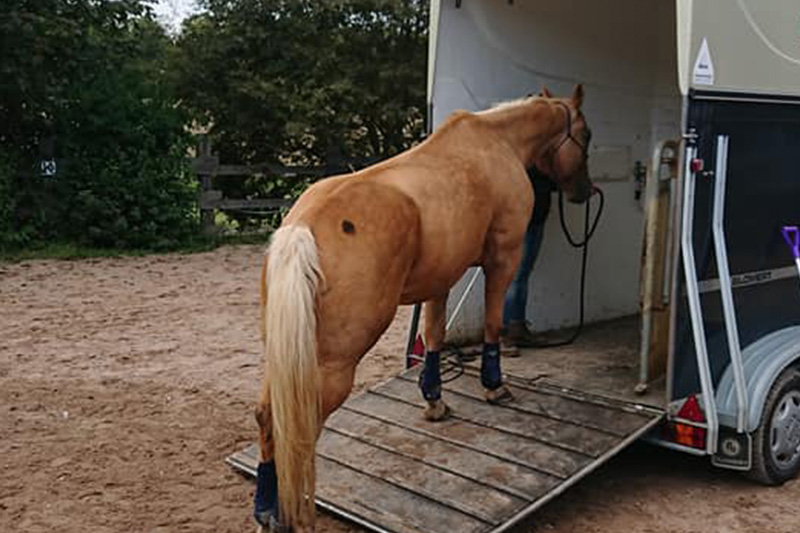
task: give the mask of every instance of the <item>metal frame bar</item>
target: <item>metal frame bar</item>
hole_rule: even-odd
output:
[[[717,267],[723,307],[723,313],[728,342],[729,352],[734,378],[737,400],[737,431],[741,433],[746,431],[748,408],[748,401],[741,350],[741,346],[735,312],[732,290],[732,285],[723,224],[729,143],[729,136],[720,134],[717,138],[717,151],[714,196],[713,224],[712,224]]]
[[[461,295],[448,320],[445,327],[445,332],[448,332],[461,310],[467,298],[471,292],[476,282],[482,271],[481,267],[475,267],[472,275],[466,287]],[[422,306],[422,303],[417,303],[414,308],[410,324],[406,349],[406,355],[411,354],[419,328],[419,323]]]
[[[647,238],[645,255],[647,259],[644,268],[644,305],[641,313],[642,317],[642,326],[640,350],[640,370],[637,390],[645,391],[648,386],[651,332],[652,328],[652,313],[656,290],[653,278],[656,268],[655,251],[657,247],[656,242],[658,223],[657,219],[661,186],[661,170],[663,166],[663,154],[668,148],[674,152],[673,157],[677,158],[679,145],[677,141],[669,139],[660,141],[654,150],[651,162],[651,166],[645,192],[645,208],[646,212],[645,229]],[[669,195],[670,199],[667,220],[666,248],[664,258],[661,293],[660,297],[661,303],[665,303],[669,277],[668,275],[671,250],[670,234],[672,230],[672,219],[671,214],[674,201],[674,193],[672,189],[672,175],[667,182],[670,187]]]
[[[684,195],[682,225],[682,241],[681,245],[685,279],[695,345],[695,349],[702,392],[702,400],[708,425],[708,430],[706,450],[709,454],[715,454],[717,445],[718,421],[713,384],[711,376],[701,304],[699,294],[693,243],[693,227],[696,173],[691,170],[692,161],[697,155],[697,146],[689,146],[686,151],[686,156],[684,178]]]
[[[414,306],[411,319],[409,325],[408,336],[405,355],[412,354],[418,331],[422,307],[422,303],[416,303]]]
[[[661,438],[645,436],[642,440],[648,443],[672,450],[697,456],[704,457],[707,455],[705,451],[681,445]]]
[[[668,215],[665,260],[663,268],[662,293],[662,305],[669,305],[672,301],[672,288],[674,280],[674,264],[676,263],[675,252],[677,248],[676,229],[677,222],[675,214],[678,203],[679,191],[677,185],[680,177],[681,159],[681,149],[682,145],[681,141],[674,141],[672,148],[674,152],[674,167],[668,183],[669,197]]]
[[[739,273],[730,277],[732,288],[749,287],[772,282],[788,279],[797,278],[800,272],[800,268],[796,263],[794,266],[772,269]],[[707,279],[699,282],[699,289],[701,294],[720,290],[721,286],[719,279]]]
[[[471,292],[478,278],[482,271],[481,267],[475,267],[471,278],[462,294],[445,326],[445,332],[449,331],[451,327],[461,310],[467,298]]]
[[[673,227],[672,244],[671,244],[674,257],[670,266],[671,271],[666,274],[670,279],[670,295],[668,300],[672,303],[669,308],[669,333],[665,390],[665,405],[669,404],[673,397],[675,376],[677,308],[680,267],[681,262],[678,257],[682,235],[681,234],[681,215],[683,207],[684,176],[688,168],[687,163],[687,146],[696,135],[694,129],[689,127],[690,98],[684,94],[681,103],[681,142],[679,143],[677,169],[678,174],[674,184],[672,193],[674,201],[671,213]]]

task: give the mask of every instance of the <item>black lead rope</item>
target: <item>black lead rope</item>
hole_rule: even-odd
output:
[[[584,240],[579,243],[573,238],[566,224],[564,214],[564,206],[563,193],[559,192],[559,217],[562,229],[567,240],[572,247],[577,248],[586,248],[590,240],[594,235],[604,208],[604,196],[600,188],[593,189],[600,199],[599,207],[594,220],[589,228],[589,222],[591,215],[591,196],[586,202],[586,211],[584,225]]]
[[[590,227],[591,209],[591,196],[586,202],[584,226],[584,238],[582,242],[577,242],[572,236],[567,226],[564,215],[563,195],[559,190],[559,216],[561,227],[568,242],[573,248],[582,248],[579,305],[579,323],[571,335],[563,340],[533,345],[537,348],[555,348],[569,345],[575,342],[580,335],[584,326],[585,312],[585,296],[586,272],[588,253],[588,245],[595,232],[604,208],[604,196],[601,189],[594,189],[600,200],[599,208]]]
[[[444,384],[451,382],[461,377],[464,373],[464,363],[476,359],[476,357],[467,357],[458,346],[451,344],[446,344],[443,348],[442,352],[448,352],[442,360],[448,364],[441,366],[441,383]]]

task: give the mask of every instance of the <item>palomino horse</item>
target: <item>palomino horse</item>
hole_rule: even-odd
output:
[[[391,323],[398,305],[425,301],[426,362],[420,381],[428,420],[441,420],[449,412],[441,398],[438,352],[445,336],[446,301],[449,290],[471,265],[481,265],[485,275],[485,339],[481,376],[488,402],[502,402],[512,399],[500,373],[499,340],[504,295],[517,267],[535,198],[525,170],[533,164],[557,180],[570,201],[586,202],[592,191],[586,168],[589,131],[582,113],[583,87],[577,86],[571,98],[555,99],[545,90],[541,97],[527,97],[480,113],[456,112],[425,142],[387,161],[349,175],[325,179],[310,187],[300,198],[273,236],[265,258],[261,281],[265,377],[256,416],[259,424],[261,456],[255,502],[255,518],[263,525],[276,525],[279,511],[281,526],[314,529],[315,445],[325,419],[343,403],[352,388],[357,363]]]

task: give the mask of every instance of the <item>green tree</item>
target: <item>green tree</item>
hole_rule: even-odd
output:
[[[18,245],[37,240],[56,239],[108,247],[162,247],[174,245],[193,231],[196,219],[192,179],[184,162],[189,139],[185,129],[186,117],[176,102],[172,80],[168,73],[170,41],[141,0],[7,0],[0,5],[0,192],[6,200],[0,200],[0,246]],[[35,166],[45,150],[60,163],[57,178],[49,180],[39,177]]]
[[[290,162],[296,164],[322,164],[330,153],[346,158],[391,156],[416,143],[424,133],[427,21],[427,2],[423,0],[337,0],[322,2],[307,0],[206,0],[200,3],[207,11],[188,20],[177,43],[175,70],[181,99],[200,125],[207,127],[223,162]],[[232,181],[228,179],[219,184],[229,194],[290,194],[293,185],[275,179]]]

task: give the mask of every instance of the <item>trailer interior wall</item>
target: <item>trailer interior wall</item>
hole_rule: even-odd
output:
[[[586,84],[585,114],[594,133],[589,165],[592,177],[606,194],[606,207],[595,238],[591,241],[587,282],[587,320],[594,321],[637,313],[643,224],[642,202],[635,198],[634,168],[637,161],[647,166],[654,146],[660,139],[679,136],[682,102],[678,86],[675,1],[671,0],[619,0],[598,2],[594,0],[514,0],[463,0],[457,8],[455,0],[442,0],[433,4],[430,97],[435,126],[457,109],[482,110],[498,102],[536,92],[545,85],[559,95],[569,95],[577,81]],[[580,253],[567,245],[558,221],[557,205],[554,201],[530,293],[529,315],[537,329],[544,330],[576,324],[578,307]],[[477,284],[449,334],[453,340],[479,337],[483,330],[483,285]],[[582,232],[583,208],[567,205],[567,222],[575,234]],[[469,272],[451,293],[450,311],[470,278]]]

